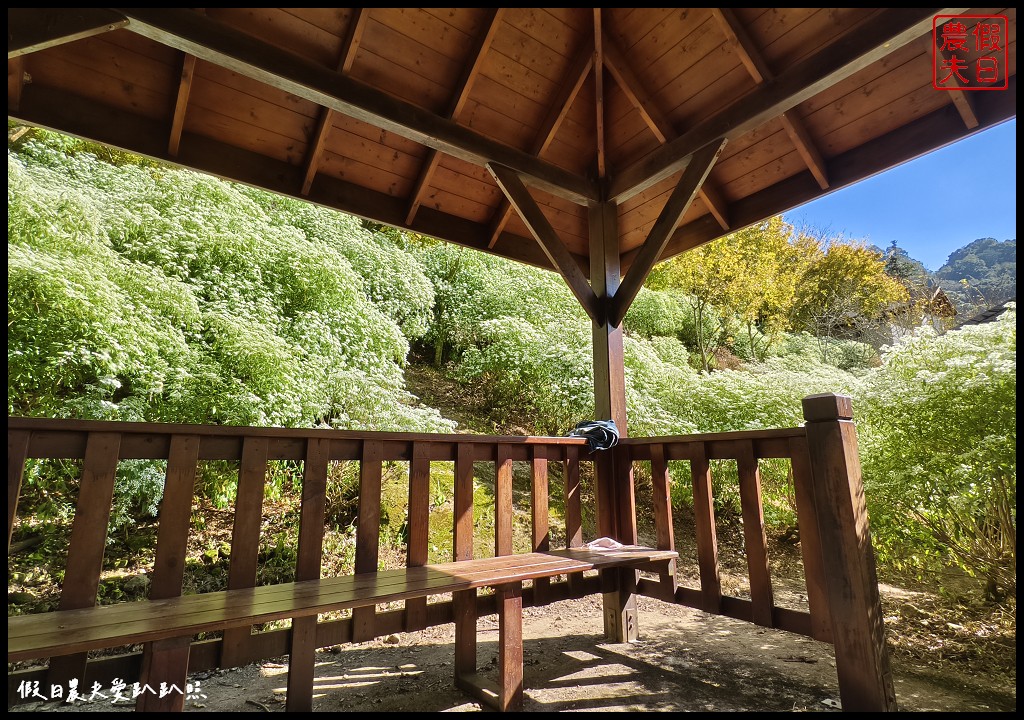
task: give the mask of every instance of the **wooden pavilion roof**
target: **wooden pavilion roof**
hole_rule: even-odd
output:
[[[669,257],[1015,116],[1015,9],[429,8],[212,8],[208,9],[9,9],[9,117],[91,139],[527,263],[556,268],[570,281],[589,272],[588,207],[613,200],[624,272],[647,245],[648,261]],[[1006,14],[1009,88],[1001,93],[934,90],[933,18],[937,13]]]

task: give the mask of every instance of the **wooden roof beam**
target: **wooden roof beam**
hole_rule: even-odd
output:
[[[22,93],[25,83],[25,64],[23,56],[19,56],[8,60],[8,105],[9,111],[15,111],[19,110]]]
[[[667,245],[674,231],[694,200],[726,144],[724,139],[705,147],[695,153],[672,193],[633,260],[611,302],[608,322],[612,328],[620,324],[647,277]]]
[[[109,9],[91,8],[8,8],[8,55],[9,59],[66,43],[105,33],[129,25],[129,20],[122,14]]]
[[[505,12],[506,8],[487,9],[486,30],[479,37],[468,55],[474,61],[463,64],[463,73],[457,84],[446,116],[453,121],[457,121],[470,95],[474,82],[479,74],[488,49],[492,44]],[[439,164],[440,156],[437,150],[430,149],[413,186],[406,222],[412,223],[419,208],[425,191],[429,186],[434,172]]]
[[[183,53],[182,58],[179,87],[174,108],[168,145],[168,154],[173,157],[178,155],[187,107],[195,70],[197,59],[194,55]]]
[[[735,139],[781,114],[931,31],[932,21],[936,14],[961,14],[965,9],[905,8],[890,8],[873,15],[871,29],[847,34],[813,55],[778,75],[773,82],[760,86],[722,111],[703,120],[681,136],[627,167],[610,181],[610,199],[620,202],[673,175],[683,167],[692,153],[718,138]]]
[[[300,56],[261,41],[189,10],[132,8],[120,10],[131,20],[130,30],[155,41],[195,55],[199,58],[362,121],[479,166],[494,162],[512,168],[534,186],[569,201],[581,204],[599,200],[600,194],[597,183],[478,133],[408,102],[403,101]]]
[[[978,93],[976,103],[979,125],[965,135],[962,118],[953,106],[946,105],[910,123],[829,160],[828,168],[831,181],[830,193],[968,136],[1016,117],[1015,89],[1016,77],[1011,75],[1007,92]],[[786,211],[791,208],[824,195],[808,170],[766,188],[734,203],[731,207],[737,230]],[[677,229],[661,255],[662,260],[712,241],[724,235],[720,229],[705,216]],[[639,250],[635,249],[623,254],[622,265],[625,270],[638,258]]]
[[[530,153],[539,157],[543,155],[552,142],[580,91],[593,66],[594,54],[593,48],[588,41],[576,55],[542,124],[530,149]],[[507,199],[503,198],[493,216],[490,227],[490,240],[488,247],[493,248],[501,235],[507,222],[513,211]]]
[[[731,8],[711,8],[712,13],[729,42],[756,83],[761,84],[771,81],[774,75],[756,44]],[[824,160],[801,118],[793,108],[783,113],[780,119],[786,131],[798,152],[822,189],[827,189],[829,184]]]
[[[602,17],[602,7],[593,8],[594,39],[595,37],[594,58],[595,102],[596,109],[595,130],[597,148],[597,176],[602,179],[607,176],[606,155],[604,92],[604,63]]]
[[[489,163],[487,168],[512,205],[519,214],[553,265],[559,272],[590,318],[599,324],[603,324],[604,318],[600,317],[597,298],[586,277],[545,216],[515,171],[497,164]]]
[[[304,196],[308,195],[319,168],[327,138],[333,123],[334,110],[324,107],[320,111],[316,128],[311,138],[308,150],[303,180],[300,192]],[[338,66],[338,73],[347,75],[350,71],[360,44],[368,13],[367,8],[354,8],[342,44],[342,49]]]
[[[673,124],[661,110],[655,96],[648,92],[641,78],[634,72],[625,55],[618,47],[616,42],[609,36],[604,39],[604,61],[610,72],[633,106],[637,109],[644,121],[660,143],[664,144],[679,136]],[[712,179],[708,176],[701,187],[698,194],[705,206],[724,230],[730,229],[727,203]]]
[[[975,129],[979,123],[976,111],[970,93],[959,90],[947,90],[950,99],[960,115],[967,129]],[[949,62],[951,57],[949,52],[941,47],[942,41],[940,36],[937,40],[936,57]],[[959,88],[963,86],[955,73],[951,73],[949,84]]]

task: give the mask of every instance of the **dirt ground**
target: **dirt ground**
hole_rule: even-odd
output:
[[[831,646],[800,636],[639,597],[641,641],[631,644],[607,644],[601,634],[601,598],[595,596],[524,610],[525,711],[718,711],[826,712],[840,709],[834,655]],[[453,626],[449,624],[419,632],[396,635],[361,644],[341,646],[317,654],[314,709],[318,711],[375,712],[478,711],[482,708],[453,686]],[[901,710],[959,712],[1016,711],[1015,689],[987,687],[982,677],[939,675],[893,659],[897,698]],[[186,711],[218,711],[283,712],[288,663],[284,658],[234,670],[199,673],[189,679],[198,684],[197,697],[186,701]],[[479,619],[479,666],[484,672],[496,670],[497,620],[491,616]],[[54,703],[21,705],[17,711],[129,711],[130,703],[118,708],[107,700],[70,706]]]

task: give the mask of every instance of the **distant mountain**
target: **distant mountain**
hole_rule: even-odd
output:
[[[1016,239],[999,242],[993,238],[980,238],[950,254],[945,265],[934,273],[935,280],[958,306],[958,314],[963,315],[1014,299],[1016,295]]]

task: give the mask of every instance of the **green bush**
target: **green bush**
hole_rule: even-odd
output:
[[[859,413],[865,482],[876,546],[885,561],[920,572],[953,563],[985,582],[990,594],[1015,593],[1016,549],[1016,416],[1015,309],[1010,309],[995,322],[958,329],[939,336],[925,328],[886,352],[882,367],[868,378],[862,400],[864,412]]]

